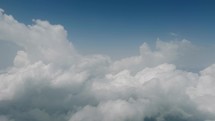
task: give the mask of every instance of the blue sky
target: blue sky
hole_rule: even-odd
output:
[[[80,52],[84,54],[98,53],[110,55],[114,57],[120,57],[131,55],[138,52],[138,48],[144,41],[152,45],[158,37],[162,40],[167,41],[175,39],[182,39],[184,38],[196,44],[207,45],[215,44],[214,40],[215,36],[215,1],[211,0],[135,0],[84,0],[21,0],[17,1],[7,0],[0,0],[0,7],[5,10],[6,13],[14,16],[19,21],[27,24],[31,24],[33,19],[38,19],[47,20],[53,24],[60,24],[64,26],[68,32],[69,39]],[[176,36],[170,35],[172,33],[178,34]]]

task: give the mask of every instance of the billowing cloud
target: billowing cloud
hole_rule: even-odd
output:
[[[167,41],[162,41],[158,39],[156,43],[154,48],[150,47],[147,43],[143,43],[140,47],[139,52],[140,50],[139,55],[130,57],[115,61],[111,67],[113,71],[116,71],[124,69],[124,68],[138,71],[146,67],[151,67],[164,63],[168,63],[173,64],[177,66],[177,68],[190,71],[198,71],[214,63],[215,57],[214,55],[210,53],[214,48],[213,46],[209,47],[202,47],[194,45],[189,41],[185,39],[184,39],[180,41],[173,41],[165,42]]]
[[[0,42],[8,43],[12,43],[16,46],[15,55],[6,51],[14,47],[8,48],[2,48],[5,52],[0,54],[10,54],[12,64],[7,64],[0,69],[0,120],[3,121],[144,121],[170,121],[174,120],[181,121],[210,121],[215,120],[215,107],[214,103],[215,79],[215,65],[212,65],[215,59],[213,55],[208,54],[209,49],[197,46],[186,40],[165,42],[167,41],[157,40],[155,47],[151,47],[145,43],[140,46],[140,54],[138,55],[114,61],[109,57],[101,55],[81,55],[67,38],[67,31],[60,25],[52,25],[47,21],[37,20],[33,20],[33,25],[26,25],[17,21],[10,15],[5,14],[3,10],[0,10]],[[204,69],[198,73],[199,69]]]

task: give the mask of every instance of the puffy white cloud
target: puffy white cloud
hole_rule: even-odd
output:
[[[202,47],[194,45],[189,41],[184,39],[185,40],[177,41],[173,41],[165,42],[167,41],[162,41],[158,39],[156,43],[154,48],[149,46],[147,43],[143,43],[140,47],[139,52],[140,50],[140,55],[130,57],[115,61],[111,67],[112,71],[114,72],[118,72],[123,69],[128,69],[134,71],[139,71],[143,68],[148,67],[152,67],[165,63],[176,64],[177,68],[186,70],[191,71],[198,71],[214,63],[215,56],[209,52],[213,51],[214,46],[208,47]]]
[[[73,115],[71,119],[68,121],[87,121],[85,120],[92,121],[117,121],[134,120],[141,120],[144,116],[143,112],[142,107],[139,107],[141,103],[140,104],[134,101],[126,102],[128,101],[122,100],[117,100],[113,101],[109,100],[111,101],[100,103],[97,107],[87,106],[85,107],[80,111]]]
[[[215,74],[214,76],[215,70],[215,65],[213,65],[200,72],[201,75],[198,81],[198,84],[188,89],[188,93],[194,102],[197,103],[199,109],[202,110],[207,111],[211,113],[215,114],[215,107],[214,103],[215,99],[215,93],[214,95],[215,90],[215,86],[214,88],[215,82]]]
[[[127,58],[117,61],[113,64],[112,69],[115,71],[120,70],[124,68],[135,70],[140,70],[145,67],[151,67],[164,63],[175,63],[180,57],[185,56],[182,54],[187,54],[184,52],[188,52],[193,48],[190,42],[186,40],[178,41],[166,42],[159,40],[157,40],[155,48],[155,50],[152,50],[147,43],[142,43],[144,44],[140,46],[140,55]]]
[[[146,68],[139,72],[134,75],[132,75],[129,71],[125,70],[114,75],[107,75],[106,78],[107,81],[103,82],[94,82],[93,88],[93,92],[99,100],[105,101],[108,100],[115,100],[119,99],[127,101],[131,100],[140,101],[142,102],[137,104],[141,108],[141,112],[145,112],[142,115],[150,117],[158,114],[157,118],[159,117],[165,118],[165,117],[173,114],[177,116],[177,115],[181,115],[180,117],[186,118],[186,120],[195,118],[197,112],[190,110],[196,110],[192,102],[186,94],[186,89],[191,86],[196,84],[196,80],[199,78],[198,74],[186,72],[178,70],[177,71],[173,65],[166,64],[162,64],[154,68]],[[139,121],[139,119],[132,119]],[[135,109],[137,107],[132,107]],[[135,114],[137,112],[132,112]]]
[[[14,65],[18,67],[20,66],[24,66],[29,64],[29,61],[27,53],[26,53],[23,51],[18,51],[16,56],[14,60]]]
[[[23,48],[29,57],[30,61],[34,62],[37,61],[41,60],[47,63],[53,62],[61,64],[64,63],[69,63],[75,60],[71,59],[75,56],[77,56],[75,50],[73,46],[67,39],[67,33],[61,25],[51,25],[48,21],[34,20],[33,19],[34,23],[33,25],[26,25],[15,20],[11,15],[6,15],[8,14],[1,13],[0,18],[0,40],[9,41],[16,43],[19,46]]]
[[[192,121],[209,121],[215,119],[215,107],[214,103],[215,79],[215,66],[213,65],[206,67],[209,64],[214,61],[214,57],[207,54],[208,50],[204,48],[197,46],[186,40],[165,42],[166,41],[157,40],[155,48],[150,47],[146,42],[140,48],[140,54],[136,56],[125,58],[120,60],[114,61],[109,57],[101,55],[92,55],[84,56],[79,54],[73,46],[67,39],[67,33],[61,25],[51,25],[48,21],[34,20],[34,25],[26,25],[17,21],[10,15],[5,14],[3,10],[0,10],[0,40],[15,44],[19,47],[13,50],[17,50],[16,55],[12,54],[13,58],[13,65],[1,69],[0,78],[0,120],[3,121],[129,121],[168,121],[172,120],[183,121],[187,120]],[[205,65],[205,69],[198,73],[185,71],[190,70],[198,64],[197,70]],[[6,50],[11,48],[2,48]]]

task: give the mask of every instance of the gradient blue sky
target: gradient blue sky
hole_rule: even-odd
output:
[[[184,38],[196,44],[210,45],[215,43],[214,39],[215,37],[215,0],[138,0],[72,0],[0,0],[0,8],[4,9],[6,13],[14,16],[17,20],[26,24],[31,24],[33,19],[47,20],[53,24],[62,24],[68,32],[69,38],[77,49],[84,54],[98,53],[110,55],[114,57],[122,57],[138,53],[138,48],[144,41],[152,45],[158,37],[162,40],[167,41],[175,39],[182,39]],[[170,34],[175,32],[178,36],[174,36]]]

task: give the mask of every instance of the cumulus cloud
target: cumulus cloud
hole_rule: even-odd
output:
[[[205,67],[209,66],[214,63],[215,56],[212,54],[210,54],[211,50],[212,52],[214,48],[213,46],[209,47],[202,47],[195,45],[194,45],[189,41],[185,39],[184,39],[180,41],[162,41],[158,39],[156,43],[154,48],[150,47],[147,43],[143,43],[140,47],[139,51],[140,55],[130,57],[115,61],[111,67],[112,71],[117,71],[121,70],[125,68],[134,71],[139,71],[143,68],[148,67],[152,67],[160,64],[167,63],[173,64],[177,66],[177,68],[190,71],[198,71],[205,68]]]
[[[40,60],[45,62],[46,63],[54,62],[57,63],[71,63],[66,61],[68,60],[72,61],[73,56],[75,56],[75,50],[73,46],[70,42],[67,41],[67,33],[61,25],[51,25],[48,21],[34,20],[33,19],[34,24],[32,25],[26,25],[15,20],[11,15],[7,15],[2,12],[1,11],[0,32],[1,40],[9,41],[14,43],[23,48],[28,56],[29,56],[30,61],[35,62]]]
[[[11,48],[1,48],[6,51],[0,54],[10,54],[12,64],[7,64],[7,66],[2,66],[0,76],[0,120],[3,121],[144,121],[170,121],[174,120],[181,121],[210,121],[215,120],[215,107],[214,103],[215,79],[215,65],[208,65],[213,63],[215,58],[211,55],[207,53],[208,49],[194,45],[187,40],[175,41],[165,41],[157,40],[154,48],[145,43],[140,46],[140,51],[139,55],[134,56],[114,61],[109,57],[101,55],[81,55],[67,38],[67,31],[60,25],[51,25],[48,21],[34,20],[32,25],[26,25],[17,21],[10,15],[5,14],[1,8],[0,13],[0,42],[12,43],[16,45],[15,54],[5,52]]]

